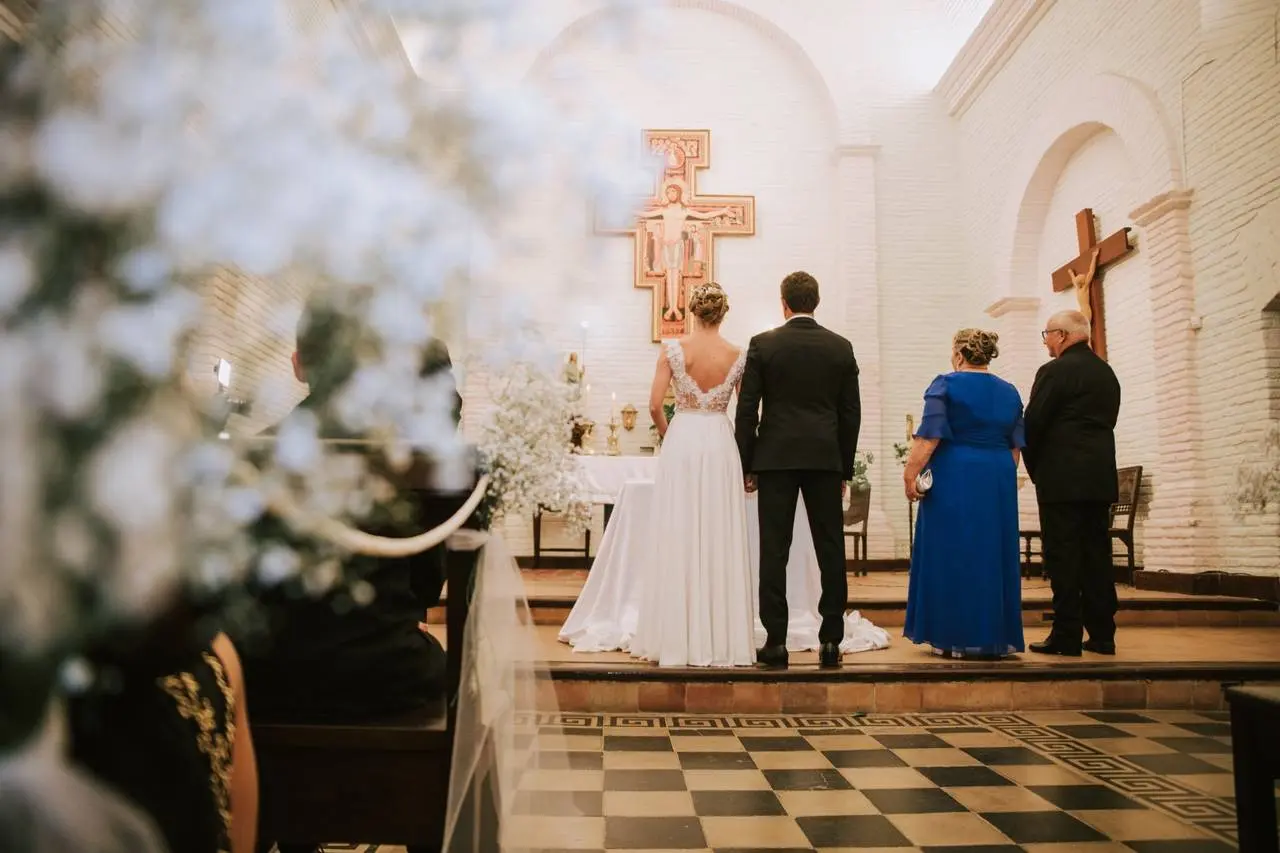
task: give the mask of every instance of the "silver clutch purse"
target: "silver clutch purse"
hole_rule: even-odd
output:
[[[924,469],[917,477],[915,481],[915,485],[918,492],[922,495],[926,494],[932,487],[933,483],[932,469]]]

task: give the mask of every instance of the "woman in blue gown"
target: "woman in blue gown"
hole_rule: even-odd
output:
[[[916,643],[930,644],[936,653],[951,657],[1002,657],[1024,650],[1022,619],[1017,492],[1017,468],[1024,441],[1021,397],[1014,386],[987,371],[998,352],[996,333],[964,328],[953,338],[953,372],[938,376],[926,390],[921,425],[915,434],[903,477],[908,499],[920,501],[912,554],[904,636]],[[927,468],[932,474],[932,486],[922,494],[917,490],[916,477]]]

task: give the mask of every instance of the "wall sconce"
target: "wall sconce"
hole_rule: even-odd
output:
[[[230,435],[226,428],[231,415],[235,414],[246,415],[249,411],[250,405],[247,401],[230,398],[230,389],[232,366],[229,361],[219,358],[213,367],[218,386],[218,391],[214,411],[214,417],[218,424],[219,438],[228,439]]]
[[[623,429],[631,431],[635,428],[637,416],[637,408],[632,404],[628,403],[621,411]]]

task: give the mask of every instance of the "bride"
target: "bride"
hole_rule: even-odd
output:
[[[755,663],[756,602],[741,462],[726,411],[744,368],[745,352],[722,337],[718,331],[730,305],[720,285],[708,282],[693,289],[686,309],[693,317],[692,332],[682,340],[665,342],[656,367],[649,408],[663,442],[655,479],[653,502],[654,558],[645,577],[636,631],[630,645],[632,655],[665,666],[749,666]],[[673,384],[678,415],[668,424],[662,401]]]

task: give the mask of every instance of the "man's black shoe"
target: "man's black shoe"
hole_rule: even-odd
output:
[[[1081,643],[1069,644],[1051,636],[1044,641],[1030,644],[1029,649],[1034,653],[1075,657],[1082,656]]]
[[[757,667],[764,669],[788,669],[789,657],[785,645],[766,646],[757,651]]]
[[[841,651],[837,644],[828,642],[821,645],[820,649],[819,660],[821,668],[839,668],[841,665]]]
[[[1097,654],[1111,656],[1116,654],[1116,644],[1112,641],[1096,641],[1091,639],[1085,640],[1082,644],[1082,648],[1087,651]]]

